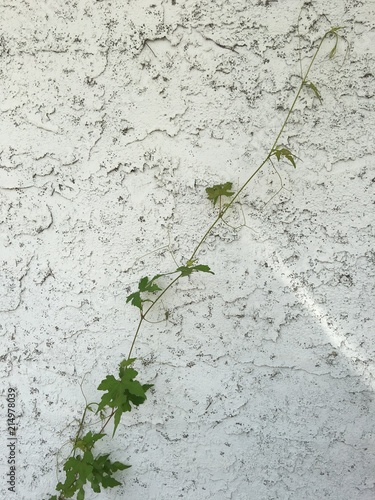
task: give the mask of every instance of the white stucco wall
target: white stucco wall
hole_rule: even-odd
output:
[[[292,0],[175,1],[131,0],[0,0],[0,257],[1,415],[1,499],[40,500],[55,491],[57,450],[63,459],[84,404],[80,383],[89,401],[101,398],[95,387],[127,355],[138,317],[137,310],[124,303],[142,276],[175,269],[172,255],[182,265],[214,217],[214,211],[205,194],[205,187],[230,180],[238,188],[266,155],[287,112],[299,82],[297,20],[301,2]],[[135,350],[140,381],[156,384],[145,405],[124,419],[114,440],[103,442],[97,449],[112,452],[114,458],[133,464],[131,469],[117,475],[124,485],[86,499],[186,500],[371,500],[375,499],[374,302],[374,92],[375,2],[368,0],[313,0],[305,10],[301,27],[303,62],[307,66],[311,45],[331,26],[344,26],[350,49],[341,40],[333,62],[326,57],[332,45],[326,44],[310,77],[322,93],[323,105],[306,89],[282,140],[300,159],[296,170],[284,163],[278,166],[284,188],[279,194],[280,178],[268,166],[248,188],[230,217],[247,220],[240,232],[223,225],[215,230],[199,256],[200,263],[209,265],[216,275],[198,275],[182,280],[163,300],[170,321],[144,327]],[[17,493],[7,492],[6,396],[8,387],[17,388]],[[163,317],[162,306],[152,319]]]

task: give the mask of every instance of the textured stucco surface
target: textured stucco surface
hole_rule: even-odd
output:
[[[301,2],[291,0],[175,1],[131,0],[74,1],[0,0],[0,280],[1,394],[11,385],[18,390],[17,493],[12,496],[5,487],[6,451],[1,456],[0,498],[40,500],[56,485],[56,453],[73,436],[84,402],[79,384],[89,401],[100,399],[95,387],[127,355],[137,320],[137,310],[124,304],[140,277],[174,269],[173,257],[182,264],[215,215],[205,195],[205,187],[230,180],[239,187],[264,157],[285,117],[299,79],[297,20]],[[290,500],[371,500],[375,499],[374,230],[374,116],[375,2],[368,0],[317,0],[308,4],[301,25],[304,67],[312,54],[311,46],[331,25],[345,26],[350,49],[340,40],[336,59],[326,57],[332,45],[326,44],[311,77],[323,96],[323,105],[306,89],[282,140],[301,158],[296,170],[286,163],[264,169],[244,193],[230,217],[231,225],[247,224],[239,231],[224,225],[216,229],[198,257],[216,272],[183,280],[163,300],[170,321],[144,327],[135,350],[141,381],[156,384],[145,405],[125,419],[114,441],[106,441],[98,448],[134,466],[118,476],[124,485],[87,499]],[[5,399],[1,397],[2,450],[5,446]],[[164,317],[160,307],[153,320]]]

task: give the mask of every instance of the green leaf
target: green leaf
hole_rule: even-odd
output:
[[[115,472],[118,470],[122,471],[123,470],[127,469],[131,467],[130,465],[126,465],[118,461],[114,462],[113,462],[111,466],[112,471]]]
[[[129,295],[126,300],[126,303],[131,302],[132,305],[139,308],[141,311],[142,307],[142,301],[139,290],[138,292],[135,292]]]
[[[121,483],[114,479],[114,478],[107,476],[105,477],[103,477],[102,484],[104,488],[113,487],[120,485]]]
[[[88,433],[76,442],[75,447],[80,449],[83,451],[92,450],[90,449],[94,446],[95,442],[101,439],[106,435],[104,434],[93,434],[90,430]]]
[[[123,413],[132,411],[131,402],[134,406],[138,406],[146,401],[146,392],[153,386],[150,384],[141,384],[135,378],[139,373],[129,366],[136,360],[134,359],[121,361],[119,368],[119,377],[117,380],[113,375],[109,375],[98,385],[98,390],[105,391],[98,406],[97,413],[107,406],[115,410],[114,415],[114,428],[113,435],[114,435],[120,422]]]
[[[305,82],[305,86],[306,86],[312,90],[321,103],[322,103],[322,98],[320,94],[320,93],[315,85],[311,82]]]
[[[271,156],[274,155],[276,156],[279,162],[282,157],[285,157],[296,169],[296,164],[294,158],[294,156],[289,149],[281,147],[282,146],[278,146],[272,151]]]
[[[128,358],[130,359],[125,359],[122,361],[121,362],[119,366],[120,376],[121,376],[122,372],[123,374],[122,370],[125,369],[133,364],[136,360],[136,358]]]
[[[89,450],[84,452],[83,456],[79,455],[74,457],[70,457],[66,462],[64,466],[64,470],[66,474],[66,478],[64,483],[59,482],[55,490],[62,492],[64,498],[72,498],[77,492],[77,500],[84,500],[85,496],[84,486],[89,482],[94,493],[101,493],[101,486],[104,488],[119,486],[121,483],[112,477],[114,472],[120,470],[124,470],[131,467],[120,462],[110,462],[108,454],[100,455],[95,458]]]
[[[83,488],[81,488],[78,493],[77,496],[77,500],[84,500],[85,496],[85,494]]]
[[[338,31],[345,28],[345,26],[338,26],[334,27],[330,27],[332,28],[326,33],[328,34],[332,34],[335,38],[335,43],[329,54],[329,58],[331,59],[335,56],[337,49],[338,42],[339,38]]]
[[[193,268],[191,267],[185,266],[181,266],[177,268],[177,271],[181,273],[181,277],[189,276],[193,272]]]
[[[155,283],[154,282],[156,279],[160,277],[160,275],[155,275],[150,281],[148,277],[146,277],[142,278],[139,283],[139,288],[140,292],[153,292],[161,290],[161,288]]]
[[[163,276],[159,274],[154,276],[154,277],[150,279],[146,277],[141,278],[138,285],[138,291],[131,294],[126,298],[126,303],[131,302],[132,305],[142,310],[142,306],[143,302],[149,301],[146,299],[142,299],[141,294],[146,292],[151,293],[162,290],[155,282],[157,278]]]
[[[235,193],[229,190],[233,189],[232,188],[232,183],[230,182],[226,182],[225,184],[221,184],[215,185],[211,187],[207,187],[206,190],[207,195],[208,199],[212,200],[215,207],[217,201],[219,197],[224,196],[230,197]]]
[[[205,265],[197,265],[193,267],[193,270],[196,271],[204,272],[213,274],[215,273],[211,271],[209,266]]]
[[[181,273],[181,277],[189,276],[190,275],[194,272],[201,271],[199,272],[204,272],[214,274],[207,265],[203,265],[199,264],[201,265],[189,266],[182,266],[178,268],[177,267],[177,271]]]
[[[332,60],[335,55],[337,50],[338,41],[338,37],[336,33],[335,34],[335,43],[329,54],[329,55],[330,60],[331,58]]]

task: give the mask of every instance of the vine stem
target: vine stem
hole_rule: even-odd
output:
[[[132,352],[139,333],[141,329],[143,323],[146,319],[146,317],[151,310],[167,291],[173,286],[176,281],[180,278],[181,274],[173,279],[169,284],[159,295],[152,303],[145,312],[141,312],[141,316],[139,320],[135,334],[133,338],[131,346],[128,355],[127,360],[129,361],[131,358]],[[114,407],[106,419],[99,432],[99,433],[103,433],[106,427],[113,417],[116,411]],[[171,273],[165,273],[168,274],[173,274]],[[82,420],[83,422],[84,416]]]
[[[83,429],[86,416],[88,407],[90,405],[86,405],[80,421],[78,431],[77,431],[73,446],[73,450],[72,451],[74,457],[77,449],[78,440]]]
[[[177,282],[181,275],[180,273],[180,275],[173,279],[169,284],[157,297],[147,309],[144,313],[142,312],[141,311],[141,316],[139,321],[137,327],[129,352],[127,360],[129,360],[131,357],[132,352],[139,333],[142,325],[146,318],[146,317],[150,311],[155,305],[169,289],[173,286],[175,282]],[[170,274],[172,273],[167,273]]]
[[[269,161],[288,122],[303,88],[307,81],[308,76],[324,41],[329,33],[328,31],[322,38],[303,77],[288,113],[271,147],[268,152],[266,157],[235,194],[231,200],[224,208],[220,210],[219,214],[206,231],[194,249],[189,261],[193,262],[197,253],[209,235],[223,217],[226,212],[231,208],[240,195],[256,175],[261,171],[265,164]],[[141,311],[141,315],[134,335],[128,355],[127,360],[131,359],[132,352],[143,324],[148,314],[160,300],[163,296],[180,278],[181,274],[175,277],[162,292],[155,299],[145,312]],[[115,409],[112,409],[101,428],[100,433],[102,433],[115,414]],[[86,407],[81,421],[78,436],[82,429],[86,414]],[[174,274],[173,273],[165,273],[165,275]],[[79,440],[77,436],[75,443]]]
[[[327,32],[322,38],[303,77],[297,92],[291,106],[290,107],[287,115],[279,131],[277,136],[268,152],[267,156],[246,181],[235,194],[231,200],[223,209],[205,233],[195,248],[189,260],[193,261],[199,249],[205,241],[213,229],[215,227],[225,214],[238,198],[243,191],[252,180],[260,171],[269,160],[273,153],[283,132],[284,132],[286,126],[294,109],[301,92],[307,81],[308,76],[313,65],[325,39],[330,32]]]
[[[208,228],[195,248],[189,260],[191,262],[193,262],[198,251],[214,228],[218,224],[225,214],[233,205],[243,191],[264,166],[269,161],[288,122],[297,102],[302,90],[306,83],[309,74],[324,41],[329,33],[328,31],[322,38],[303,77],[288,113],[271,147],[268,152],[266,157],[236,193],[228,204],[221,210],[216,218]],[[143,323],[148,313],[168,290],[178,281],[181,276],[181,274],[173,280],[170,283],[151,304],[144,314],[141,311],[141,315],[128,355],[128,361],[130,358]],[[101,431],[102,432],[109,421],[113,416],[115,412],[113,409]]]
[[[301,82],[293,101],[278,133],[274,141],[265,158],[235,194],[229,203],[220,208],[219,213],[204,234],[194,249],[188,262],[193,263],[199,250],[217,224],[221,221],[224,215],[233,205],[247,186],[252,180],[262,169],[274,154],[275,150],[288,122],[303,88],[306,85],[308,76],[325,39],[332,31],[332,30],[325,33],[320,42],[316,50],[304,75],[302,73],[302,62],[300,59],[301,73]],[[134,347],[143,324],[150,312],[161,299],[164,295],[180,278],[183,274],[181,273],[171,281],[152,302],[150,306],[145,311],[141,310],[141,314],[137,326],[129,351],[127,360],[130,360]],[[80,421],[78,430],[75,437],[72,452],[74,456],[80,436],[83,430],[88,409],[90,405],[95,403],[91,403],[86,405]],[[115,414],[116,409],[112,408],[111,412],[105,419],[100,431],[102,433]],[[59,496],[60,500],[65,498],[62,492]],[[166,275],[174,274],[176,271],[163,274]],[[187,264],[188,266],[193,264]]]

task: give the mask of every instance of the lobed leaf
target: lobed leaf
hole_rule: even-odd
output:
[[[274,155],[276,156],[278,161],[283,157],[285,157],[296,169],[296,165],[295,161],[294,156],[289,149],[281,147],[282,146],[278,146],[272,151],[271,156]]]
[[[161,288],[155,283],[154,282],[156,279],[160,277],[160,275],[155,275],[150,281],[148,277],[146,277],[142,278],[139,283],[139,291],[142,292],[152,292],[161,290]]]
[[[142,384],[138,381],[134,379],[139,373],[129,366],[136,360],[134,359],[121,361],[119,369],[119,378],[117,379],[112,375],[107,375],[105,379],[101,381],[98,390],[105,391],[98,406],[97,413],[107,406],[115,410],[114,415],[114,428],[113,435],[114,435],[120,422],[123,413],[132,411],[131,402],[134,406],[138,406],[146,401],[146,392],[153,386],[150,384]]]
[[[101,493],[101,487],[106,488],[121,485],[121,483],[112,477],[113,473],[119,470],[124,470],[131,467],[120,462],[110,462],[108,454],[100,455],[95,458],[89,449],[84,454],[69,458],[64,465],[64,470],[66,474],[66,478],[64,483],[59,482],[56,488],[57,491],[61,491],[65,498],[72,498],[75,493],[77,493],[77,500],[84,500],[85,496],[84,486],[89,482],[94,493]]]
[[[141,311],[142,307],[142,301],[139,290],[138,292],[135,292],[129,295],[126,300],[126,303],[131,302],[132,305],[139,308]]]
[[[215,185],[211,187],[207,187],[206,190],[207,195],[208,199],[212,200],[215,207],[217,201],[219,197],[224,196],[230,197],[235,193],[229,190],[233,189],[232,188],[232,183],[230,182],[226,182],[225,184],[221,184]]]
[[[100,433],[94,434],[90,431],[89,432],[75,443],[75,448],[78,448],[82,450],[82,451],[86,451],[91,450],[96,442],[97,441],[103,438],[105,435],[104,433]]]
[[[142,299],[141,294],[146,292],[151,293],[162,290],[155,282],[161,275],[159,274],[154,276],[154,277],[150,279],[146,277],[141,278],[138,285],[138,291],[135,292],[129,295],[126,300],[126,303],[131,302],[132,305],[142,310],[142,303],[148,301],[148,299]]]
[[[201,265],[189,266],[181,266],[176,270],[181,273],[181,277],[189,276],[190,275],[194,272],[201,271],[199,272],[204,272],[214,274],[207,265],[203,265],[199,264]]]

